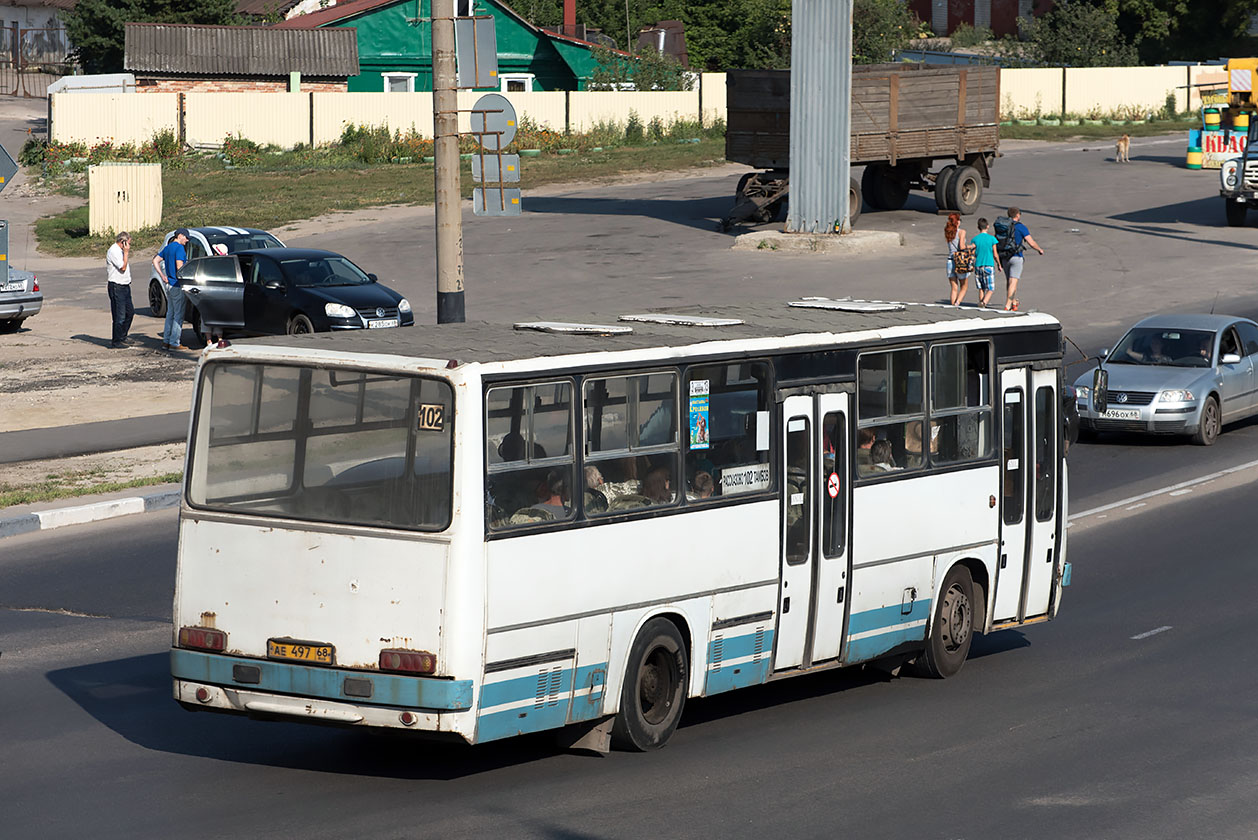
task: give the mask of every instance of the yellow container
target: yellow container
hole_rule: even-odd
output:
[[[1218,108],[1206,108],[1203,113],[1204,127],[1207,130],[1219,130],[1221,126],[1220,119],[1220,114]]]
[[[1250,118],[1248,113],[1240,112],[1233,117],[1233,131],[1247,132],[1249,126]]]
[[[1186,164],[1188,169],[1201,169],[1203,156],[1201,147],[1195,146],[1189,146],[1187,149]]]

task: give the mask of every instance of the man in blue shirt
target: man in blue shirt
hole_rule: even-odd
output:
[[[182,337],[185,307],[185,295],[179,284],[178,272],[182,269],[187,261],[186,246],[190,236],[186,229],[179,229],[169,243],[155,256],[153,264],[165,279],[167,303],[162,349],[169,350],[185,350],[190,349],[182,344]]]
[[[982,308],[987,306],[993,294],[994,288],[994,275],[997,262],[997,238],[988,232],[988,222],[986,218],[980,218],[977,222],[979,233],[972,238],[971,243],[975,250],[975,281],[980,293],[979,304]]]
[[[1015,207],[1009,207],[1008,216],[1013,224],[1015,251],[1011,254],[1003,256],[1001,267],[1007,278],[1007,299],[1004,309],[1018,311],[1017,294],[1018,283],[1023,271],[1024,255],[1024,246],[1029,246],[1043,256],[1045,252],[1032,237],[1026,225],[1021,222],[1021,211]]]

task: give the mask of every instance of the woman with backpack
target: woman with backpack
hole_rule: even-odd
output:
[[[973,248],[966,245],[967,232],[960,227],[960,215],[954,212],[948,215],[944,230],[945,241],[948,249],[946,264],[947,278],[950,284],[950,304],[955,306],[960,304],[966,293],[969,275],[973,268]]]

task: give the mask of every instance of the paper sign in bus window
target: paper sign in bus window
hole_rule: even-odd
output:
[[[444,427],[444,406],[440,404],[421,404],[418,410],[417,430],[422,431],[442,431]]]
[[[690,429],[689,448],[693,450],[710,449],[709,410],[710,380],[691,380],[689,388],[689,425]]]

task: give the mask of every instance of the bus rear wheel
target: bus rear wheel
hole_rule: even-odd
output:
[[[974,606],[972,578],[967,568],[958,565],[951,569],[944,582],[934,620],[929,629],[923,666],[928,675],[939,678],[948,678],[958,673],[964,664],[969,652],[973,637]]]
[[[654,618],[647,622],[639,633],[631,649],[623,682],[620,709],[615,719],[612,734],[613,743],[623,749],[646,752],[663,746],[675,730],[679,722],[686,697],[688,681],[688,659],[684,641],[676,626],[666,618]]]

